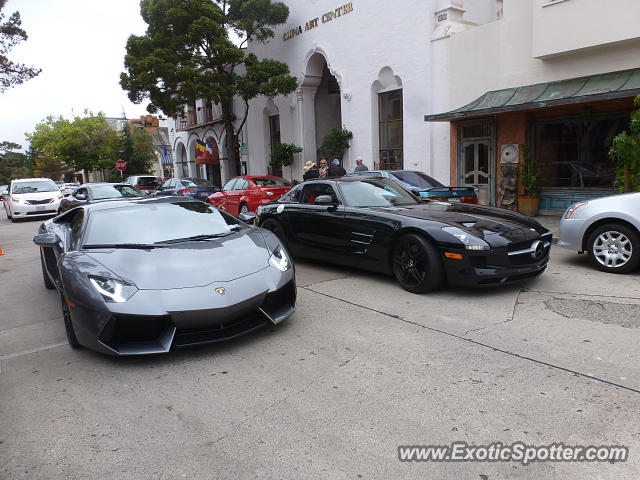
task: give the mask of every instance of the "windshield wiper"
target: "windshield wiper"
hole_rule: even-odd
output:
[[[170,244],[186,242],[193,241],[203,241],[218,238],[224,237],[229,235],[234,232],[223,232],[225,233],[212,234],[208,234],[196,235],[188,237],[166,240],[158,242],[155,242],[155,245],[162,244]]]
[[[116,244],[90,244],[81,246],[84,249],[143,249],[147,249],[162,248],[162,245],[150,244],[126,243],[120,243]]]

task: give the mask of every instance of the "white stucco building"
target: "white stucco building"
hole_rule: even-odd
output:
[[[424,170],[444,182],[449,182],[449,125],[424,123],[425,112],[443,110],[449,107],[448,65],[449,61],[448,45],[441,43],[459,27],[447,20],[453,17],[465,22],[484,23],[498,20],[502,2],[494,0],[474,0],[462,20],[461,1],[437,0],[370,1],[358,0],[344,3],[321,0],[284,0],[291,10],[287,23],[276,30],[275,38],[266,44],[251,43],[248,49],[261,57],[268,57],[288,63],[292,75],[298,77],[300,88],[291,95],[272,99],[260,98],[251,101],[248,125],[249,169],[251,173],[266,174],[272,144],[279,141],[297,144],[305,149],[286,175],[301,179],[304,161],[318,161],[318,150],[327,131],[333,127],[343,127],[353,133],[351,146],[344,156],[344,167],[352,172],[356,156],[362,156],[368,168],[402,168]]]
[[[269,165],[273,145],[281,142],[299,145],[304,149],[282,175],[301,180],[305,161],[319,161],[319,148],[326,133],[333,127],[342,127],[354,133],[342,165],[351,172],[359,155],[369,168],[405,168],[425,171],[445,184],[477,186],[481,202],[517,208],[517,200],[503,194],[513,190],[501,152],[509,145],[520,163],[524,144],[542,167],[542,211],[559,211],[576,199],[605,194],[612,191],[612,165],[605,155],[613,137],[627,126],[634,95],[640,93],[640,1],[636,0],[393,0],[334,2],[330,0],[283,0],[291,10],[287,23],[275,29],[275,37],[265,44],[251,42],[248,52],[285,62],[300,85],[293,94],[271,98],[259,97],[250,101],[249,117],[237,144],[241,173],[260,175],[273,172]],[[189,108],[171,131],[176,175],[206,177],[221,185],[230,177],[217,105],[199,103]],[[196,144],[205,144],[217,160],[201,166],[196,164]],[[242,101],[236,104],[237,123],[245,115]]]

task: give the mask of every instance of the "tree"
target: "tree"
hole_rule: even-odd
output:
[[[612,147],[609,152],[610,157],[615,161],[617,166],[616,173],[616,184],[617,190],[621,192],[640,191],[640,96],[639,94],[635,99],[635,104],[639,109],[632,112],[630,120],[629,131],[622,132],[613,139]]]
[[[6,0],[0,0],[0,93],[14,86],[16,86],[38,75],[42,71],[40,69],[13,62],[7,56],[11,49],[22,41],[26,41],[28,37],[26,32],[21,27],[21,19],[18,11],[11,14],[6,21],[2,10],[6,4]]]
[[[77,116],[70,120],[60,117],[54,117],[50,116],[35,126],[34,132],[27,134],[27,138],[30,142],[36,160],[42,156],[49,156],[55,159],[68,168],[77,171],[82,169],[89,171],[100,170],[112,167],[118,156],[118,151],[120,140],[115,130],[111,127],[102,113],[94,114],[86,110],[84,116]]]
[[[301,147],[294,144],[282,143],[278,143],[273,146],[273,151],[271,155],[270,165],[276,168],[284,166],[286,167],[292,165],[294,159],[294,155],[303,151]]]
[[[6,184],[16,178],[25,178],[33,176],[33,169],[28,155],[16,151],[23,147],[16,143],[8,141],[4,141],[0,143],[0,184]]]
[[[118,159],[124,160],[127,164],[126,175],[147,174],[151,171],[152,163],[155,159],[155,151],[152,136],[142,128],[132,127],[128,124],[120,135],[120,146]],[[111,181],[120,181],[122,174],[111,165],[111,169],[107,174],[107,179]]]
[[[125,61],[126,73],[121,74],[121,85],[128,93],[129,98],[136,103],[149,99],[148,111],[154,113],[160,110],[172,117],[182,114],[186,106],[194,105],[197,99],[220,104],[225,128],[225,154],[230,161],[231,175],[237,173],[239,160],[235,154],[236,135],[242,130],[248,114],[248,101],[259,95],[272,96],[290,94],[297,86],[296,78],[289,75],[287,64],[270,59],[259,60],[254,54],[247,54],[244,48],[249,41],[266,42],[274,36],[273,28],[287,21],[289,10],[285,4],[266,0],[141,0],[141,14],[148,27],[144,36],[130,36],[127,43]],[[234,119],[233,104],[234,95],[242,98],[246,106],[243,119],[236,133],[233,126]],[[231,30],[243,40],[238,47],[228,37]]]
[[[45,154],[36,158],[35,163],[34,172],[34,176],[48,178],[55,180],[61,180],[63,174],[66,170],[60,160],[50,155]]]

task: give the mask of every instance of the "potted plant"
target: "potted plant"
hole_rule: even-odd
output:
[[[270,165],[275,168],[282,167],[287,167],[292,165],[294,159],[294,155],[303,151],[302,148],[294,144],[282,143],[278,143],[273,146],[273,150],[271,156]]]
[[[615,162],[616,170],[615,186],[617,191],[621,193],[628,192],[640,191],[640,109],[632,111],[630,121],[629,130],[621,132],[613,140],[609,153],[610,158]],[[640,108],[640,94],[635,99],[635,105]]]
[[[523,156],[523,163],[520,174],[520,179],[523,189],[524,194],[518,197],[518,211],[528,216],[533,216],[537,215],[539,207],[539,167],[536,161],[531,157],[528,145],[521,145]]]
[[[320,149],[320,155],[330,160],[337,157],[341,162],[343,160],[344,153],[349,146],[349,142],[353,137],[352,132],[344,128],[339,128],[335,127],[330,129],[323,139]]]

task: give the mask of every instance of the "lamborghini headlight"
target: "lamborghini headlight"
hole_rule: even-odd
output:
[[[270,256],[269,261],[270,265],[274,267],[283,272],[288,270],[293,266],[284,248],[280,244],[274,251]]]
[[[490,245],[482,239],[468,233],[459,228],[455,227],[442,227],[442,230],[445,231],[455,237],[461,242],[465,245],[465,249],[470,250],[490,250]]]
[[[102,296],[106,302],[124,303],[138,290],[135,286],[113,278],[93,276],[89,276],[90,281],[93,286]]]

